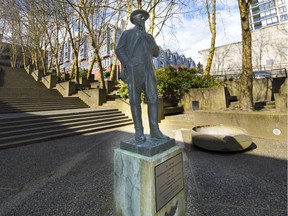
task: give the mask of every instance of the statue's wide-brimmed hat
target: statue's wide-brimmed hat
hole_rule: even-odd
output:
[[[145,22],[149,17],[149,13],[147,11],[140,9],[136,9],[138,10],[133,11],[130,16],[130,19],[131,23],[135,24],[134,23],[133,18],[135,15],[141,14],[144,16]]]

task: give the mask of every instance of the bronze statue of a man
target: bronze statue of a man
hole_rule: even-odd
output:
[[[163,135],[158,126],[158,99],[156,77],[153,64],[153,57],[159,56],[159,49],[152,35],[148,34],[145,30],[145,21],[149,18],[149,14],[145,10],[139,9],[132,12],[130,16],[130,20],[135,26],[134,28],[124,31],[121,36],[117,45],[116,54],[122,65],[121,79],[128,85],[129,93],[130,106],[135,129],[135,140],[139,142],[145,142],[145,136],[143,131],[143,127],[141,113],[141,92],[144,91],[147,104],[148,104],[148,112],[150,132],[150,137],[156,139],[171,139],[167,136]]]

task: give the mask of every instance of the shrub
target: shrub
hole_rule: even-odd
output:
[[[110,72],[108,71],[104,71],[104,74],[103,74],[105,78],[109,78],[110,74]]]
[[[79,73],[79,77],[86,78],[87,76],[88,70],[87,69],[83,69],[81,68]]]
[[[127,84],[126,84],[121,80],[118,81],[119,85],[118,83],[120,97],[124,99],[125,100],[129,98],[128,88]]]
[[[166,69],[162,68],[156,70],[156,73],[158,81],[157,88],[158,86],[158,93],[163,95],[163,98],[168,98],[174,101],[178,102],[184,94],[187,91],[192,88],[205,88],[219,86],[219,84],[213,77],[209,76],[199,76],[196,69],[176,68],[170,67]]]
[[[197,75],[197,69],[190,69],[178,67],[178,68],[171,67],[165,68],[156,69],[157,83],[158,94],[162,95],[164,99],[165,97],[172,101],[177,103],[181,98],[189,89],[194,88],[204,88],[215,87],[220,85],[213,77],[209,76],[201,76]],[[119,83],[119,92],[120,96],[125,100],[129,98],[128,86],[124,82],[120,80]],[[143,100],[143,93],[142,98]]]

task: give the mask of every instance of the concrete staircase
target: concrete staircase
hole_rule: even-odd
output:
[[[49,114],[49,112],[40,115],[36,112],[21,116],[17,115],[6,115],[0,119],[0,149],[8,148],[31,144],[63,137],[79,135],[80,134],[95,132],[99,131],[132,124],[132,120],[127,117],[116,109],[100,110],[85,110],[77,111],[69,110],[70,112],[55,113]]]
[[[92,109],[77,97],[63,97],[56,89],[48,89],[41,83],[34,80],[31,75],[27,74],[24,69],[16,69],[8,67],[0,67],[0,149],[10,148],[19,146],[26,145],[59,138],[100,131],[127,125],[133,124],[132,120],[126,116],[117,109],[108,108]]]
[[[31,112],[39,111],[60,110],[70,109],[89,108],[89,106],[82,102],[79,98],[73,97],[67,97],[63,98],[61,94],[57,90],[53,89],[48,89],[41,83],[34,80],[31,75],[27,74],[24,69],[19,69],[8,67],[1,67],[0,76],[0,114],[3,113]]]
[[[258,110],[270,112],[275,112],[276,110],[276,108],[275,101],[258,101],[260,102],[256,102],[254,105],[255,110]],[[227,109],[232,110],[239,110],[240,106],[239,108],[239,102],[237,101],[233,101],[232,103],[231,101],[229,108]]]
[[[255,105],[255,110],[270,111],[276,111],[276,106],[275,101],[259,101],[261,102],[256,102]]]
[[[48,111],[55,110],[76,109],[83,108],[87,108],[89,107],[77,98],[64,98],[66,99],[60,98],[31,98],[27,97],[23,98],[16,98],[10,97],[8,98],[1,98],[0,105],[0,113],[10,113],[27,112]]]

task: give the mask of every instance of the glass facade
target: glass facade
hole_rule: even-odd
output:
[[[251,5],[250,12],[250,26],[251,30],[255,30],[260,29],[267,26],[276,24],[278,23],[287,21],[287,2],[288,0],[254,0]]]

